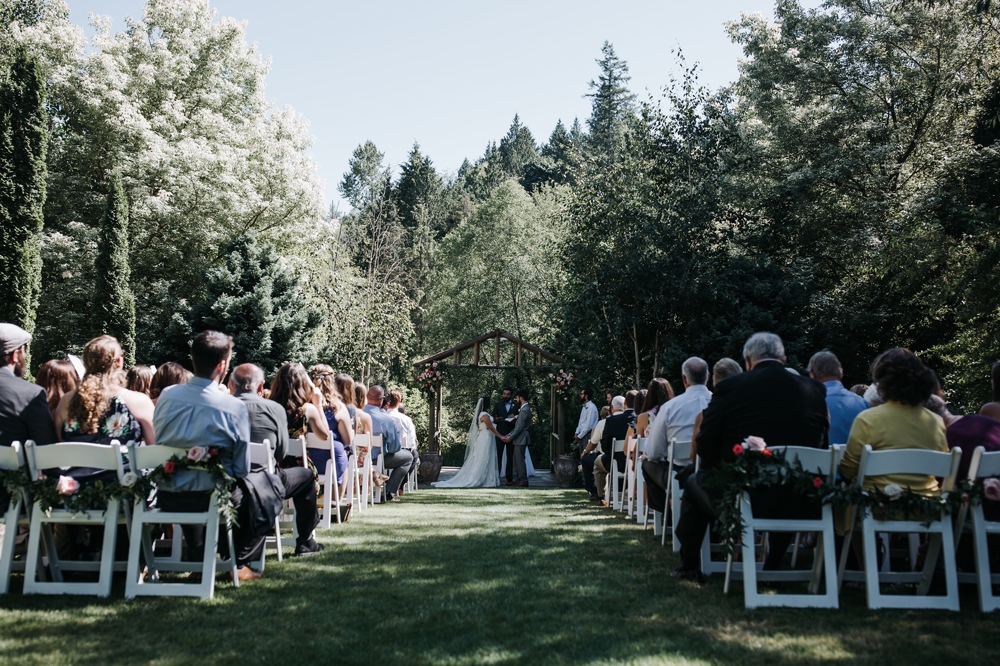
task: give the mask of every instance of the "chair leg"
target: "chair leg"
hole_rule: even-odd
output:
[[[105,598],[110,596],[115,555],[115,546],[117,531],[119,509],[120,503],[116,500],[110,500],[105,514],[103,542],[102,547],[99,578],[100,589],[97,596]]]
[[[42,523],[39,529],[44,545],[45,554],[48,559],[48,571],[52,578],[53,582],[63,582],[63,577],[60,559],[56,548],[51,525],[47,523]]]
[[[940,534],[932,534],[930,540],[924,566],[922,573],[922,578],[917,591],[917,595],[924,595],[928,594],[933,577],[933,575],[940,553],[942,545],[942,538]],[[911,567],[915,569],[915,560],[911,562]]]
[[[15,500],[12,498],[4,519],[5,530],[0,551],[0,594],[6,594],[9,587],[9,582],[13,566],[14,554],[14,546],[18,529],[18,520],[22,503],[20,499]]]

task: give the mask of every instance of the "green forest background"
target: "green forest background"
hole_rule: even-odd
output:
[[[631,91],[627,65],[607,42],[596,54],[589,118],[560,121],[547,137],[536,137],[514,116],[508,133],[452,174],[439,171],[417,143],[397,171],[371,141],[358,146],[338,187],[351,210],[326,209],[305,123],[291,108],[273,109],[263,95],[267,65],[235,20],[219,17],[198,0],[149,0],[143,18],[116,35],[100,22],[89,46],[61,0],[3,0],[0,17],[0,317],[34,331],[31,365],[79,351],[88,338],[106,331],[119,337],[136,363],[183,360],[192,334],[212,326],[236,338],[236,361],[254,361],[270,372],[285,361],[325,362],[362,380],[406,389],[406,403],[425,440],[427,405],[413,378],[411,362],[498,327],[571,360],[598,394],[639,386],[660,374],[679,388],[680,363],[689,356],[740,358],[742,342],[753,331],[770,330],[784,337],[791,366],[801,369],[815,350],[832,349],[844,363],[847,384],[868,381],[868,363],[886,346],[909,346],[937,370],[954,408],[970,412],[989,399],[989,364],[1000,357],[1000,5],[980,0],[906,2],[832,0],[811,11],[790,0],[776,2],[773,23],[756,16],[733,17],[726,30],[743,52],[738,80],[716,91],[699,85],[697,67],[676,52],[677,76],[650,98]],[[446,462],[460,460],[474,400],[507,384],[530,386],[537,397],[533,458],[547,465],[548,376],[453,371],[445,386]]]

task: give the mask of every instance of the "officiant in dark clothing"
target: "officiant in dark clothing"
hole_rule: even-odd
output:
[[[519,410],[519,406],[513,395],[514,391],[508,387],[503,389],[502,398],[495,403],[492,414],[496,430],[503,436],[510,434],[515,426],[515,420],[507,421],[508,418],[516,416]],[[512,460],[514,447],[513,442],[505,443],[501,437],[495,437],[497,456],[498,470],[503,470],[504,451],[506,450],[508,461]],[[506,472],[506,478],[509,483],[513,480],[513,465],[508,464]]]

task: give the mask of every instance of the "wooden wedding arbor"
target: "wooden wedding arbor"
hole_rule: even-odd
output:
[[[568,362],[554,354],[501,330],[497,329],[415,362],[413,366],[416,375],[435,362],[447,369],[460,368],[501,372],[509,369],[554,371],[569,366]],[[564,450],[564,439],[565,416],[562,401],[558,399],[555,382],[552,382],[550,396],[550,465]],[[440,436],[442,424],[442,384],[436,381],[433,385],[433,398],[430,405],[429,451],[440,453]],[[508,348],[504,354],[503,346]]]

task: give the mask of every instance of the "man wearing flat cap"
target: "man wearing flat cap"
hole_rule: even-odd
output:
[[[0,446],[8,446],[16,440],[23,445],[29,439],[42,446],[58,441],[49,409],[45,390],[41,387],[26,381],[22,378],[26,368],[26,349],[32,337],[28,332],[13,324],[0,323],[0,387]]]

